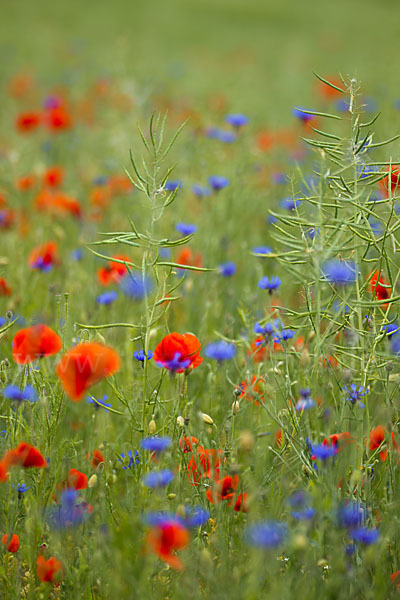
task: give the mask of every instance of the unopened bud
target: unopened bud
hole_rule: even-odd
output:
[[[149,434],[152,435],[155,433],[156,429],[156,423],[154,419],[151,419],[150,423],[149,421],[148,430]]]
[[[238,414],[240,407],[239,401],[237,400],[232,403],[232,412],[234,415]]]
[[[181,517],[181,518],[185,518],[186,514],[184,505],[183,504],[179,504],[176,510],[177,515]]]
[[[214,423],[213,419],[208,414],[204,413],[200,413],[202,421],[207,424],[209,425],[213,425]]]
[[[307,547],[308,543],[308,541],[305,535],[299,534],[294,537],[293,541],[293,545],[294,549],[299,550],[303,550]]]
[[[95,487],[97,484],[98,479],[96,474],[92,474],[88,481],[88,487],[91,488]]]
[[[184,419],[180,414],[177,418],[177,425],[182,428],[183,428],[185,424],[185,420]]]
[[[240,449],[246,452],[248,452],[252,450],[254,446],[255,442],[255,440],[253,434],[249,431],[243,431],[240,433],[239,440],[239,445]]]
[[[171,494],[167,494],[169,495],[167,496],[169,500],[174,500],[176,498],[176,494],[172,493],[169,493]]]

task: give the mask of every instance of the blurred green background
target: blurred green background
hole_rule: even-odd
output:
[[[213,93],[227,95],[230,109],[244,112],[266,124],[284,124],[293,105],[312,103],[315,93],[313,69],[328,77],[338,72],[361,79],[367,93],[378,97],[381,102],[400,96],[396,60],[400,37],[400,5],[398,0],[308,0],[301,2],[290,0],[100,0],[93,1],[2,0],[1,43],[2,76],[7,77],[18,69],[27,69],[65,81],[83,82],[94,73],[124,77],[173,97],[184,97],[201,110],[205,97]]]

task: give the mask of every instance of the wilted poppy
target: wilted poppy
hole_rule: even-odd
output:
[[[55,557],[50,557],[47,561],[41,554],[37,559],[37,575],[40,581],[45,582],[49,582],[54,584],[58,584],[62,578],[64,570],[61,561]]]
[[[61,338],[50,328],[43,324],[38,324],[31,327],[18,331],[13,340],[12,345],[12,351],[13,359],[19,364],[25,364],[30,363],[40,358],[56,354],[62,349],[62,343]]]
[[[28,263],[30,268],[40,270],[44,272],[48,272],[55,265],[59,263],[58,252],[58,245],[54,242],[48,242],[33,249],[30,254],[28,259]]]
[[[153,359],[156,364],[169,370],[176,373],[181,373],[187,370],[191,370],[197,367],[202,363],[203,359],[200,355],[201,344],[197,337],[192,334],[181,334],[174,332],[164,337],[157,346],[154,352]]]
[[[90,387],[94,385],[103,379],[113,375],[120,367],[120,359],[118,353],[111,348],[96,342],[86,342],[78,345],[73,348],[64,355],[61,361],[57,366],[56,371],[57,375],[61,381],[65,391],[70,398],[75,402],[79,402]]]
[[[2,542],[4,546],[5,545],[8,552],[12,553],[16,553],[18,550],[20,546],[19,540],[19,536],[16,534],[12,534],[12,535],[9,542],[9,537],[6,533],[2,538]]]
[[[147,541],[154,552],[173,569],[180,570],[184,569],[182,561],[173,553],[184,548],[189,544],[189,534],[186,528],[178,521],[166,520],[150,530],[148,534]]]

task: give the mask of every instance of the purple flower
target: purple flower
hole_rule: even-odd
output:
[[[300,397],[296,405],[296,410],[300,411],[307,410],[316,406],[316,405],[315,401],[311,398],[311,392],[309,388],[304,388],[306,389],[299,389]]]
[[[300,120],[304,123],[307,123],[315,119],[315,115],[311,114],[308,113],[311,111],[304,112],[307,110],[302,107],[297,107],[299,108],[294,108],[292,111],[293,116],[294,116]]]
[[[163,367],[173,372],[180,370],[185,369],[190,365],[190,359],[183,358],[181,352],[176,352],[173,358],[169,360],[161,361],[156,362],[156,366]]]
[[[120,454],[118,459],[117,460],[122,463],[123,467],[121,467],[125,470],[132,467],[134,468],[136,464],[140,464],[140,459],[139,454],[137,450],[135,450],[133,454],[131,450],[129,450],[126,455],[123,453]]]
[[[56,529],[62,529],[79,525],[86,521],[90,514],[90,510],[89,505],[85,502],[76,503],[78,494],[76,490],[68,489],[61,494],[60,505],[51,509],[48,513],[47,520],[50,526]]]
[[[266,256],[273,253],[272,249],[270,247],[266,246],[257,246],[252,249],[253,254],[261,256]]]
[[[142,363],[144,363],[146,356],[145,352],[141,349],[142,350],[136,351],[133,353],[133,357],[138,361]],[[149,350],[148,352],[147,359],[147,360],[151,360],[151,359],[153,356],[153,352]]]
[[[286,198],[281,201],[280,205],[283,209],[292,211],[296,208],[300,206],[301,202],[301,201],[295,198]]]
[[[143,483],[146,487],[155,488],[165,487],[169,485],[172,481],[174,477],[172,471],[167,469],[159,471],[153,471],[147,474],[143,479]]]
[[[196,197],[200,198],[205,196],[209,196],[211,193],[211,189],[206,186],[201,186],[195,183],[192,187],[192,191]]]
[[[225,121],[231,125],[237,128],[241,127],[247,124],[249,120],[248,117],[242,114],[238,113],[233,113],[235,114],[230,114],[225,117]]]
[[[173,191],[178,190],[183,186],[183,182],[180,180],[173,180],[175,181],[170,180],[172,181],[167,181],[164,186],[164,189],[167,191]]]
[[[338,508],[337,515],[337,519],[339,526],[348,529],[352,528],[356,528],[362,524],[365,520],[366,516],[366,510],[360,503],[349,500]]]
[[[150,293],[153,287],[153,283],[151,279],[147,275],[144,279],[141,273],[129,272],[122,278],[119,284],[121,291],[128,297],[135,300],[141,300]]]
[[[373,544],[377,542],[379,538],[379,533],[378,529],[371,529],[360,527],[359,528],[350,530],[349,533],[350,537],[356,542],[359,542],[363,544],[368,545]]]
[[[312,460],[320,460],[324,461],[332,457],[337,454],[338,450],[335,446],[331,446],[322,444],[315,444],[317,445],[310,444],[311,448]]]
[[[86,400],[87,404],[93,404],[95,409],[99,409],[100,407],[104,408],[106,412],[110,412],[107,409],[113,405],[111,403],[107,403],[106,400],[108,400],[108,396],[104,395],[102,399],[93,399],[92,397],[88,396]]]
[[[359,400],[364,396],[369,393],[369,388],[364,388],[363,386],[357,387],[354,383],[350,387],[350,391],[345,385],[342,389],[349,395],[346,397],[346,401],[347,401],[354,405],[358,403],[361,408],[365,408],[365,405]]]

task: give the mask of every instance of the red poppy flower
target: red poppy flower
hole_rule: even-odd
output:
[[[0,483],[3,483],[7,481],[8,479],[8,467],[3,458],[3,460],[0,461]]]
[[[191,370],[197,367],[204,361],[200,354],[201,345],[197,337],[191,334],[181,334],[174,332],[165,336],[155,349],[153,359],[155,363],[176,373],[181,373],[187,370]]]
[[[79,490],[86,489],[88,485],[88,479],[87,475],[73,468],[69,471],[66,482],[67,487],[72,489]]]
[[[18,130],[22,133],[29,132],[35,130],[39,126],[41,121],[41,117],[39,113],[31,112],[27,112],[19,115],[16,122],[16,126]]]
[[[385,171],[389,174],[383,178],[379,183],[382,190],[386,197],[389,197],[389,186],[391,191],[391,195],[397,195],[400,191],[400,165],[394,165],[386,167]]]
[[[246,493],[242,493],[244,494],[239,494],[236,501],[234,506],[234,510],[237,512],[248,512],[248,494]]]
[[[375,450],[379,448],[385,441],[385,435],[386,433],[384,428],[380,425],[370,431],[369,438],[370,441],[369,446],[369,450]],[[380,458],[383,463],[387,459],[388,451],[389,450],[385,449],[380,452]]]
[[[7,283],[5,279],[1,277],[0,280],[0,296],[10,296],[12,292],[11,288],[10,287]]]
[[[243,381],[237,389],[239,393],[238,398],[244,398],[249,401],[254,403],[256,406],[260,406],[260,399],[262,402],[264,398],[263,393],[263,386],[265,382],[263,378],[260,376],[253,375],[250,381],[247,379]]]
[[[47,467],[47,462],[39,450],[33,446],[25,442],[21,442],[16,448],[11,450],[6,453],[2,460],[3,463],[7,468],[11,466],[20,466],[26,468],[43,468]]]
[[[57,366],[56,371],[57,375],[61,381],[64,389],[68,396],[75,402],[79,402],[90,387],[115,373],[120,367],[120,359],[118,353],[111,348],[96,342],[86,342],[78,345],[73,348],[64,355],[61,361]]]
[[[97,468],[98,465],[102,463],[104,463],[105,459],[102,453],[97,449],[95,449],[92,456],[91,464],[94,469]]]
[[[369,289],[378,300],[385,300],[391,297],[392,293],[392,289],[387,281],[377,270],[372,276],[369,283]],[[386,304],[382,306],[387,306]]]
[[[337,434],[332,434],[327,438],[323,440],[322,444],[328,446],[333,446],[340,451],[341,449],[354,441],[350,433],[348,432],[344,432]]]
[[[6,533],[2,538],[2,542],[10,553],[16,553],[18,550],[20,546],[19,540],[19,536],[16,534],[12,534],[10,541],[8,541],[9,537]]]
[[[45,186],[54,187],[59,187],[62,185],[64,176],[64,169],[58,166],[48,167],[43,176],[43,182]]]
[[[147,541],[150,546],[160,559],[167,563],[172,569],[181,570],[184,568],[180,559],[173,553],[186,547],[189,542],[189,534],[185,527],[180,523],[172,521],[167,521],[151,529],[148,534]]]
[[[49,271],[52,267],[59,263],[58,252],[58,245],[54,242],[48,242],[33,249],[30,254],[28,260],[28,264],[32,269],[36,269],[41,270],[45,272]]]
[[[179,442],[179,446],[184,454],[185,453],[193,452],[194,448],[198,447],[199,441],[196,437],[192,436],[185,436],[187,437],[182,437]],[[204,450],[200,445],[199,447],[203,450]]]
[[[64,570],[61,561],[55,557],[50,557],[47,561],[41,554],[37,559],[37,575],[40,581],[45,582],[49,582],[57,585],[63,577]]]
[[[284,443],[284,438],[283,434],[282,429],[278,429],[275,435],[275,445],[278,447],[282,447]]]
[[[19,178],[15,183],[16,188],[21,191],[23,191],[31,189],[35,184],[36,180],[35,175],[28,174],[28,175]]]
[[[54,132],[61,131],[72,127],[72,119],[68,111],[63,106],[59,106],[50,110],[46,112],[45,121],[50,130]]]
[[[208,489],[206,492],[207,499],[213,504],[216,502],[218,503],[222,501],[227,500],[228,502],[228,506],[230,506],[234,503],[236,495],[236,491],[238,487],[239,483],[239,479],[238,475],[232,476],[226,476],[221,480],[217,481],[213,489]]]
[[[191,266],[202,267],[202,257],[200,253],[194,254],[190,248],[184,248],[179,254],[176,258],[176,263],[182,265],[182,267],[187,266]]]
[[[13,340],[12,345],[12,349],[13,359],[19,364],[26,364],[38,359],[58,353],[62,347],[62,342],[60,337],[50,328],[43,324],[38,324],[31,327],[18,331]]]
[[[220,477],[220,468],[226,461],[224,458],[222,450],[218,449],[205,449],[201,446],[197,446],[196,452],[189,460],[187,468],[187,475],[192,486],[193,485],[199,485],[202,478],[214,479],[214,480],[218,481]]]
[[[118,283],[128,272],[126,265],[120,262],[116,262],[115,260],[110,260],[107,267],[103,267],[99,269],[97,273],[99,282],[103,285],[106,286],[112,283]],[[112,259],[117,259],[121,261],[131,262],[131,258],[125,255],[115,255]]]

